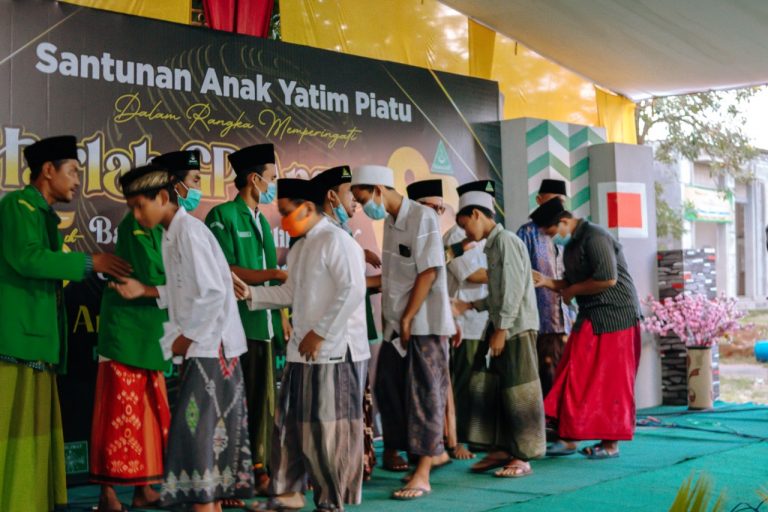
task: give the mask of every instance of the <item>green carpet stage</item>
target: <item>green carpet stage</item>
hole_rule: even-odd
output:
[[[740,405],[719,403],[714,411],[690,413],[683,407],[661,407],[639,411],[637,435],[633,442],[622,444],[620,458],[593,462],[578,455],[533,461],[534,475],[519,480],[495,478],[491,475],[475,475],[467,472],[470,462],[456,462],[434,473],[432,496],[413,502],[399,502],[388,499],[390,492],[397,487],[401,475],[377,469],[372,480],[364,485],[364,503],[347,509],[357,511],[492,511],[513,510],[517,512],[542,511],[622,511],[667,511],[680,485],[692,473],[705,472],[712,478],[716,493],[726,491],[726,511],[756,510],[762,501],[757,492],[761,488],[768,490],[768,407],[749,404]],[[97,486],[70,488],[70,510],[90,510],[99,495]],[[124,502],[130,504],[130,491],[120,489]],[[305,510],[312,510],[311,498]],[[738,506],[743,502],[755,508]],[[768,510],[768,502],[760,510]]]

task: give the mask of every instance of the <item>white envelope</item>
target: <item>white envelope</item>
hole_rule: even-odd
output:
[[[401,341],[399,337],[394,337],[390,342],[402,358],[405,358],[407,353],[407,349],[406,348],[402,346]]]

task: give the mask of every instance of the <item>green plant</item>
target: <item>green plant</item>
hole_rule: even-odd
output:
[[[692,473],[686,480],[679,489],[669,512],[720,512],[724,510],[725,504],[725,498],[722,492],[718,497],[710,509],[710,505],[713,484],[711,480],[708,476],[702,474],[694,481],[695,477]]]

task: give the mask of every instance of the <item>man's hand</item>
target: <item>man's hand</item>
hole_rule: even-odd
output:
[[[278,281],[282,283],[283,283],[287,280],[288,276],[287,272],[283,270],[279,269],[273,269],[272,271],[273,273],[273,277],[269,280]]]
[[[455,324],[456,333],[452,336],[451,341],[453,348],[457,348],[461,345],[462,341],[463,334],[461,330],[461,327],[456,321]]]
[[[286,344],[290,340],[292,333],[292,327],[288,313],[288,309],[281,309],[280,313],[281,319],[284,338]]]
[[[553,289],[554,287],[553,280],[550,278],[545,276],[539,272],[534,270],[532,274],[534,286],[537,288],[546,288]]]
[[[367,263],[375,268],[381,268],[382,264],[381,260],[379,256],[373,252],[367,249],[364,250],[366,264]]]
[[[231,274],[233,282],[233,287],[235,295],[238,300],[246,300],[250,299],[251,295],[250,287],[233,272]]]
[[[98,273],[105,273],[119,279],[129,277],[132,272],[132,268],[130,264],[121,258],[112,254],[104,253],[96,253],[92,255],[93,270]]]
[[[505,344],[507,335],[506,329],[498,329],[494,331],[494,332],[490,340],[489,348],[492,357],[497,357],[502,354],[505,348]]]
[[[174,341],[171,348],[174,355],[185,356],[192,342],[193,341],[183,335],[179,335]]]
[[[117,292],[123,299],[131,300],[143,297],[148,295],[146,286],[137,280],[129,277],[124,277],[121,282],[109,282],[108,286]]]
[[[407,348],[407,344],[410,340],[411,336],[411,329],[413,318],[402,316],[400,324],[400,338],[401,344],[403,348]]]
[[[569,287],[564,289],[560,292],[563,300],[566,305],[570,304],[575,296],[573,292],[572,287]]]
[[[456,317],[460,316],[472,308],[471,303],[461,301],[457,299],[451,299],[452,316]]]
[[[321,344],[325,340],[317,334],[311,329],[306,335],[300,343],[298,349],[299,352],[308,362],[317,360]]]

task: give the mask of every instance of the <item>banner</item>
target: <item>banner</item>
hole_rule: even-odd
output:
[[[274,142],[281,176],[309,178],[323,169],[339,165],[384,164],[395,169],[397,189],[403,193],[408,182],[437,176],[445,181],[447,212],[442,216],[443,230],[453,224],[458,200],[454,187],[470,180],[490,178],[491,165],[478,135],[498,120],[498,86],[493,82],[304,47],[57,3],[0,0],[0,189],[0,195],[29,183],[22,148],[47,135],[74,134],[80,139],[81,187],[73,203],[56,205],[63,219],[61,228],[67,250],[93,252],[114,250],[117,226],[127,210],[117,187],[117,176],[161,153],[182,149],[200,149],[202,156],[202,189],[204,200],[194,214],[202,219],[213,206],[234,197],[233,178],[226,155],[249,144]],[[65,289],[70,325],[69,374],[59,382],[71,475],[87,476],[87,452],[96,366],[95,347],[99,325],[99,303],[104,280],[95,276],[81,283],[68,283]],[[379,252],[382,223],[370,223],[359,208],[351,223],[362,246]],[[275,206],[263,208],[273,227],[282,263],[290,241],[280,228]]]

